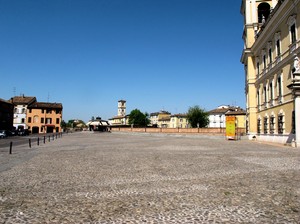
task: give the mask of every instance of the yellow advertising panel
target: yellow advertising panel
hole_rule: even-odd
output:
[[[236,118],[233,116],[226,116],[226,135],[227,139],[235,139],[236,135]]]

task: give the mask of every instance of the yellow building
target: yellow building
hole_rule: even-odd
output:
[[[246,114],[244,110],[240,109],[240,110],[231,111],[225,114],[226,118],[227,116],[234,117],[235,117],[236,121],[236,127],[239,128],[245,129],[246,127],[246,116],[245,116]]]
[[[170,116],[165,116],[158,119],[157,127],[164,128],[170,128],[170,120],[171,120]]]
[[[170,128],[187,128],[189,127],[188,123],[187,116],[186,114],[175,114],[170,116]]]
[[[241,11],[244,18],[244,29],[243,33],[244,47],[242,54],[241,61],[244,65],[245,71],[246,117],[246,127],[249,138],[254,138],[264,141],[272,141],[280,143],[293,143],[295,136],[294,100],[292,92],[288,87],[292,82],[295,56],[299,55],[299,48],[300,0],[242,0]]]
[[[164,127],[169,127],[169,125],[170,117],[171,113],[167,111],[161,110],[162,111],[151,113],[150,116],[150,122],[151,126]]]
[[[36,102],[27,107],[27,122],[26,122],[29,130],[33,133],[57,133],[63,131],[61,130],[62,112],[63,108],[61,103],[52,103]]]

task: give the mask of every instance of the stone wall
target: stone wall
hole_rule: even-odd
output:
[[[157,133],[176,133],[195,134],[202,134],[221,135],[225,135],[226,129],[224,128],[176,128],[154,128],[146,127],[141,128],[121,127],[111,127],[111,131],[114,132],[138,132]],[[245,133],[245,129],[242,128],[240,128],[236,130],[239,135],[243,135]]]

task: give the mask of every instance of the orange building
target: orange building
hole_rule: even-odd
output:
[[[28,129],[33,133],[57,133],[62,131],[61,126],[62,117],[62,113],[63,107],[61,103],[50,103],[40,102],[36,102],[28,106],[27,115],[27,121]]]

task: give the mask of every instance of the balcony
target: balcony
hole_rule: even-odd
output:
[[[276,57],[275,62],[276,65],[280,63],[281,61],[281,55],[280,55]]]
[[[291,55],[297,48],[297,42],[292,43],[289,47],[290,53]]]
[[[282,96],[278,96],[277,100],[276,98],[277,105],[278,105],[282,104],[283,100],[283,97]]]
[[[273,107],[274,105],[274,100],[272,98],[268,103],[270,107]]]

